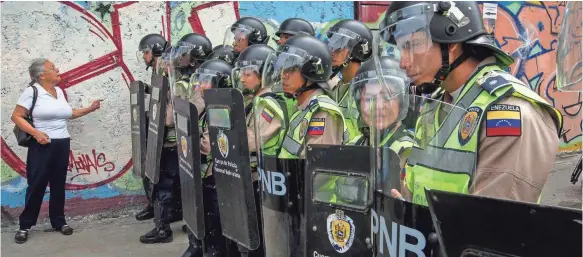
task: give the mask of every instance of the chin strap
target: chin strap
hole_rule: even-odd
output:
[[[307,91],[314,89],[316,89],[319,87],[317,83],[314,83],[309,86],[306,86],[308,82],[307,79],[302,86],[292,94],[291,93],[289,97],[296,99],[302,94]],[[285,95],[288,96],[288,94]]]
[[[148,71],[151,66],[152,68],[153,61],[154,63],[154,58],[152,58],[152,59],[147,65],[146,69],[144,70]]]
[[[440,68],[435,75],[432,82],[423,83],[420,85],[421,93],[425,94],[429,94],[434,92],[443,82],[451,72],[465,61],[470,57],[466,52],[462,52],[462,53],[450,66],[449,61],[449,44],[440,44],[442,59],[442,64]]]
[[[330,79],[334,78],[338,73],[342,71],[343,68],[347,67],[349,62],[350,62],[350,58],[349,60],[346,60],[342,65],[338,66],[333,66],[332,69],[332,73],[330,77]]]

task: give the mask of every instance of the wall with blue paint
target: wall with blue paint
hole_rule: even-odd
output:
[[[2,66],[2,96],[2,117],[9,117],[19,95],[28,80],[26,72],[28,62],[37,57],[46,57],[53,61],[70,82],[65,89],[71,103],[77,107],[85,105],[94,97],[100,96],[106,99],[100,111],[69,123],[70,132],[75,139],[71,146],[71,164],[68,172],[66,197],[68,215],[82,215],[114,209],[144,201],[141,181],[131,175],[131,148],[129,122],[129,109],[127,84],[135,80],[148,80],[149,75],[136,55],[138,42],[142,36],[151,33],[159,33],[175,42],[183,35],[195,31],[206,34],[215,45],[221,44],[226,28],[239,17],[250,16],[257,17],[265,23],[270,34],[274,33],[281,22],[288,18],[299,17],[311,22],[319,33],[340,19],[353,18],[354,14],[353,2],[141,2],[103,2],[78,1],[74,2],[2,2],[2,35],[6,43],[2,45],[2,62],[14,64]],[[2,119],[2,125],[1,204],[13,216],[17,216],[24,204],[24,197],[27,184],[25,174],[26,149],[17,146],[11,131],[13,125],[9,119]],[[46,42],[43,46],[26,42]],[[48,188],[44,200],[48,200]],[[14,62],[12,58],[18,58],[19,62]],[[276,47],[272,40],[269,45]]]
[[[236,17],[252,16],[263,20],[271,36],[285,19],[295,17],[306,19],[314,25],[318,35],[339,20],[354,17],[354,2],[102,2],[78,1],[74,2],[2,2],[2,62],[12,64],[2,66],[2,117],[9,117],[18,96],[27,82],[26,65],[33,58],[44,56],[54,61],[63,73],[69,74],[71,85],[66,90],[71,103],[76,107],[85,105],[96,96],[106,98],[101,111],[70,123],[70,131],[75,138],[71,147],[71,165],[67,182],[68,213],[72,215],[123,207],[143,199],[141,182],[131,175],[129,123],[129,112],[127,84],[134,80],[148,80],[148,73],[136,57],[137,44],[144,34],[160,33],[174,42],[182,36],[197,29],[211,38],[214,45],[221,44],[227,24],[235,21]],[[501,48],[518,58],[510,70],[561,111],[565,118],[565,124],[561,151],[581,149],[581,93],[558,92],[554,86],[554,62],[559,30],[564,12],[564,2],[499,2],[495,37]],[[1,205],[16,215],[24,203],[26,180],[23,176],[26,150],[17,146],[11,131],[13,125],[9,119],[2,119]],[[383,13],[374,11],[366,19],[366,24],[375,29]],[[29,42],[46,42],[43,46]],[[69,208],[73,202],[81,204]],[[81,67],[85,72],[74,72]]]

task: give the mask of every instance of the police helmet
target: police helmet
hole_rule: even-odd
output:
[[[279,37],[283,34],[288,34],[294,36],[300,34],[315,36],[315,32],[313,26],[307,21],[303,19],[299,18],[290,18],[283,21],[283,22],[279,27],[278,31],[274,34]]]
[[[254,45],[250,46],[241,52],[235,63],[235,67],[241,67],[249,65],[258,65],[260,74],[261,74],[264,63],[268,56],[276,50],[267,45],[262,44],[260,45]]]
[[[301,74],[310,82],[327,82],[329,79],[332,72],[331,59],[331,54],[326,44],[313,36],[303,35],[297,35],[286,41],[286,43],[278,48],[278,56],[282,53],[288,53],[295,56],[299,56],[303,58],[303,63],[301,66]]]
[[[189,52],[191,63],[197,62],[200,63],[204,62],[209,55],[211,54],[212,50],[212,44],[210,40],[206,36],[196,33],[189,33],[182,37],[176,46],[182,49],[184,53]]]
[[[199,67],[194,73],[191,77],[191,82],[195,87],[199,86],[203,83],[211,83],[212,88],[231,88],[231,78],[230,78],[232,67],[229,63],[219,59],[213,59],[203,62]]]
[[[270,38],[267,34],[267,30],[265,26],[259,19],[252,17],[243,17],[236,21],[229,29],[234,33],[238,29],[243,29],[250,32],[247,35],[249,45],[258,44],[266,44]]]
[[[233,86],[242,90],[244,95],[254,94],[262,87],[261,82],[261,77],[268,57],[276,51],[268,45],[260,44],[258,45],[253,45],[243,50],[237,59],[233,68],[231,77]],[[258,80],[249,79],[252,74],[254,73]]]
[[[338,22],[326,31],[326,36],[325,41],[327,41],[328,46],[332,52],[342,49],[349,48],[349,53],[345,62],[352,61],[364,62],[372,56],[372,50],[373,36],[371,30],[363,23],[356,20],[349,19]]]
[[[399,100],[399,110],[397,120],[399,121],[405,118],[408,111],[409,101],[409,80],[405,71],[400,68],[399,62],[394,59],[387,56],[379,57],[377,65],[382,66],[382,74],[380,77],[375,68],[375,60],[372,58],[362,63],[351,82],[350,91],[351,98],[353,98],[360,113],[362,113],[361,104],[362,99],[361,94],[364,89],[368,89],[366,95],[371,96],[381,95],[387,99],[395,100]],[[362,127],[362,122],[360,122]]]
[[[220,59],[230,64],[232,64],[233,63],[235,59],[233,51],[233,47],[229,45],[219,45],[215,47],[214,47],[211,53],[207,58],[206,60]]]
[[[138,50],[141,52],[147,52],[151,51],[153,56],[156,57],[160,57],[167,47],[167,42],[165,38],[161,35],[159,34],[150,34],[145,36],[140,40]]]
[[[407,1],[401,2],[392,2],[387,10],[380,29],[380,34],[383,39],[390,43],[394,42],[393,35],[389,35],[387,28],[419,12],[428,12],[432,13],[429,27],[432,41],[443,45],[461,43],[465,44],[464,52],[469,51],[466,55],[478,55],[485,50],[496,56],[504,65],[509,65],[513,63],[513,58],[497,46],[492,36],[488,34],[485,28],[478,3],[474,1],[443,1],[439,2],[423,1]],[[446,47],[442,47],[442,55],[446,61],[449,57]],[[455,62],[453,66],[448,68],[449,71],[454,70]],[[446,66],[441,68],[445,70]]]

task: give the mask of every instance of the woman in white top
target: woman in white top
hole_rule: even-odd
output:
[[[23,131],[33,136],[28,148],[26,171],[28,186],[26,191],[25,206],[19,218],[20,228],[16,234],[15,239],[16,243],[23,243],[27,241],[29,229],[36,224],[47,185],[50,181],[50,190],[49,213],[51,224],[54,229],[65,235],[73,234],[73,229],[66,224],[64,213],[65,189],[64,189],[67,171],[69,163],[70,137],[67,127],[67,120],[81,117],[100,108],[100,101],[94,101],[89,108],[72,109],[65,98],[63,90],[56,86],[61,80],[59,71],[52,62],[45,59],[35,59],[29,67],[29,71],[32,81],[20,96],[11,118],[14,123]],[[38,95],[32,112],[33,122],[33,127],[24,119],[27,115],[33,104],[34,87]]]

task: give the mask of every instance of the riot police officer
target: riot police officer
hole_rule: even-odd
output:
[[[321,144],[340,145],[349,141],[343,115],[335,101],[325,94],[326,83],[332,73],[331,54],[325,43],[312,36],[304,35],[298,35],[288,39],[284,45],[280,46],[276,52],[269,57],[263,76],[266,85],[272,84],[282,90],[288,95],[296,99],[296,110],[288,116],[289,124],[277,159],[269,156],[265,150],[261,150],[261,175],[263,199],[262,203],[263,226],[266,256],[302,256],[303,249],[300,230],[301,218],[301,204],[303,192],[304,169],[303,161],[306,157],[306,149],[309,144]],[[267,143],[256,139],[256,143],[263,148],[267,148]],[[319,181],[318,187],[326,185],[325,181]]]
[[[166,49],[167,42],[166,42],[165,38],[158,34],[149,34],[142,38],[140,41],[137,53],[136,53],[138,60],[143,60],[146,66],[146,70],[153,66],[153,72],[155,72],[154,68],[157,66],[157,62],[161,57]],[[154,217],[154,211],[152,203],[151,192],[151,183],[148,178],[144,175],[142,182],[147,199],[148,203],[144,209],[134,216],[138,220],[145,220],[150,219]],[[146,94],[150,94],[150,88],[146,86]],[[148,124],[147,117],[146,118],[146,124]]]
[[[289,18],[284,21],[280,25],[278,30],[275,34],[279,39],[273,38],[277,45],[283,45],[291,37],[300,34],[315,36],[315,32],[313,26],[307,21],[303,19],[299,18]]]
[[[175,82],[175,94],[185,99],[190,99],[193,95],[193,91],[190,84],[190,77],[194,72],[205,60],[211,53],[212,49],[212,44],[206,36],[195,33],[189,33],[182,37],[175,47],[173,47],[172,53],[173,65],[178,73],[181,77]],[[171,79],[171,85],[173,80]]]
[[[368,60],[372,55],[372,47],[373,35],[369,28],[360,21],[352,20],[342,20],[327,30],[325,40],[332,54],[333,78],[341,71],[342,77],[333,88],[332,94],[334,99],[338,104],[343,113],[350,135],[351,140],[360,134],[357,122],[359,115],[357,108],[354,103],[350,101],[349,92],[349,84],[362,62]],[[328,82],[333,84],[335,82]]]
[[[155,34],[149,34],[145,36],[140,40],[137,53],[136,54],[138,60],[143,60],[146,65],[146,69],[156,66],[157,59],[162,56],[162,55],[167,48],[167,41],[162,35],[153,33]]]
[[[210,140],[207,119],[206,108],[199,116],[200,145],[201,157],[201,174],[203,178],[203,193],[206,229],[204,238],[202,241],[204,256],[223,256],[226,251],[226,240],[222,235],[217,196],[213,174]],[[232,87],[231,80],[231,74],[232,68],[230,64],[220,59],[213,59],[206,61],[200,65],[191,78],[191,82],[195,88],[197,100],[197,102],[204,99],[204,91],[211,88],[227,88]],[[197,240],[193,237],[189,235],[189,242],[192,246],[198,244]]]
[[[199,116],[204,109],[204,103],[192,88],[191,77],[195,71],[205,60],[210,54],[212,50],[212,45],[209,39],[205,36],[195,33],[189,33],[181,38],[177,45],[173,47],[172,54],[172,66],[174,68],[176,76],[180,76],[180,78],[176,83],[172,77],[170,83],[174,85],[174,94],[184,99],[188,100],[197,107]],[[192,232],[188,230],[186,225],[183,225],[182,230],[188,234],[189,242],[189,246],[182,256],[196,256],[202,254],[202,247],[200,241],[195,238]]]
[[[350,101],[355,103],[355,107],[360,114],[358,121],[359,129],[362,133],[350,140],[347,144],[377,148],[388,148],[398,156],[400,167],[403,168],[414,144],[414,137],[402,122],[408,113],[409,97],[408,93],[409,81],[404,71],[400,70],[398,62],[386,55],[378,59],[384,69],[382,77],[378,77],[375,68],[375,61],[371,59],[361,64],[350,84],[349,95]],[[353,204],[362,205],[364,199],[358,195],[363,195],[361,181],[339,176],[331,176],[330,183],[334,182],[331,187],[321,187],[314,190],[314,197],[333,204]],[[379,182],[387,175],[376,174]]]
[[[258,154],[259,151],[267,155],[276,156],[280,149],[285,133],[285,119],[287,111],[284,97],[271,91],[272,84],[268,85],[262,85],[262,74],[265,67],[268,56],[275,52],[272,48],[266,45],[261,44],[250,46],[241,52],[235,64],[232,75],[233,85],[240,89],[246,99],[245,113],[246,117],[247,133],[249,150],[251,157],[251,166],[256,207],[260,207],[260,198],[258,180],[259,176],[257,168]],[[239,245],[239,250],[243,256],[264,256],[262,244],[258,249],[251,251]],[[261,149],[257,149],[255,141],[263,142]],[[261,221],[261,209],[257,208],[258,221]]]
[[[251,45],[258,44],[265,44],[269,41],[269,37],[267,34],[267,30],[265,26],[259,19],[252,17],[243,17],[238,20],[232,25],[228,28],[225,34],[223,45],[227,46],[231,45],[233,48],[234,57],[237,58],[240,53],[246,48]]]
[[[359,123],[360,131],[363,133],[352,139],[348,144],[367,146],[380,148],[387,147],[397,154],[400,160],[399,165],[403,169],[414,144],[414,136],[412,132],[407,129],[407,125],[403,122],[408,114],[414,116],[415,112],[408,112],[410,100],[408,92],[409,83],[408,78],[404,71],[399,68],[399,64],[393,59],[386,56],[381,56],[378,61],[383,69],[382,77],[379,78],[375,70],[375,61],[371,59],[363,63],[356,73],[350,85],[350,96],[356,105],[360,114]],[[402,179],[406,175],[403,172]]]
[[[214,47],[211,53],[207,58],[206,60],[219,59],[224,61],[232,65],[233,65],[235,60],[235,56],[233,52],[233,47],[230,45],[220,45]]]
[[[393,52],[399,56],[400,64],[415,85],[430,93],[440,86],[445,92],[438,99],[462,107],[466,111],[451,110],[448,115],[438,115],[439,120],[423,127],[417,127],[415,132],[419,140],[420,132],[430,136],[431,140],[423,144],[422,149],[414,148],[407,162],[406,180],[408,199],[417,204],[427,204],[424,188],[473,194],[531,202],[536,202],[540,199],[542,188],[553,165],[559,141],[558,137],[562,127],[562,117],[560,113],[521,81],[503,70],[513,62],[512,58],[496,46],[491,37],[486,34],[477,2],[395,2],[389,6],[380,30],[378,56]],[[449,113],[443,107],[428,102],[422,108]],[[431,158],[422,158],[428,150],[433,152],[432,156],[441,156],[438,160]]]
[[[153,155],[161,153],[160,159],[159,170],[154,172],[159,174],[159,181],[152,187],[152,196],[155,228],[144,235],[140,236],[140,242],[147,244],[156,243],[167,243],[173,240],[172,233],[169,224],[182,219],[182,210],[180,192],[180,183],[178,173],[178,158],[176,148],[176,136],[174,128],[173,106],[172,105],[171,94],[172,90],[169,90],[166,101],[166,112],[159,115],[159,119],[163,119],[164,128],[163,131],[163,142],[160,152],[156,150],[152,150]],[[160,43],[152,47],[152,52],[162,53],[156,61],[155,66],[154,73],[152,77],[152,83],[167,83],[167,78],[157,79],[161,77],[173,77],[173,71],[169,62],[171,61],[172,51],[166,42],[163,48],[157,49]],[[156,80],[154,80],[154,75],[157,75]],[[153,156],[148,158],[158,158]]]
[[[275,83],[280,83],[284,92],[297,100],[297,111],[289,116],[290,123],[286,138],[283,143],[279,158],[290,159],[305,158],[304,144],[341,144],[348,141],[348,136],[342,113],[335,102],[325,93],[323,88],[327,88],[327,82],[332,72],[331,54],[326,45],[313,36],[299,35],[291,38],[277,50],[276,56],[266,75],[271,76]]]

